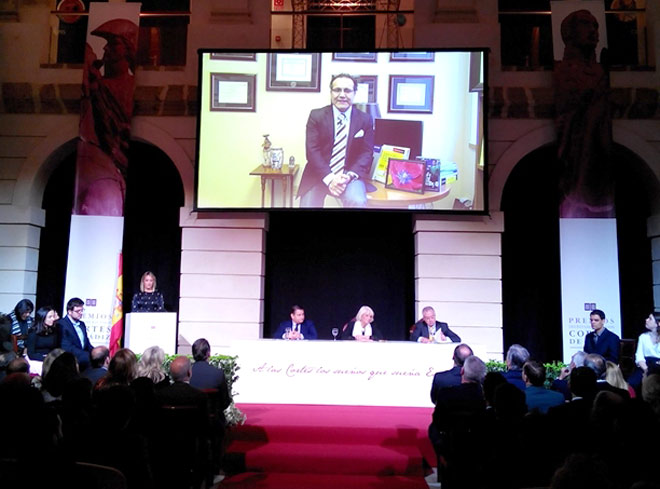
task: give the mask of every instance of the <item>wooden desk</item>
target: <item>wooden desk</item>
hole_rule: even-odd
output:
[[[365,181],[376,187],[376,191],[367,193],[367,199],[369,207],[383,207],[387,208],[396,207],[406,207],[412,205],[430,203],[443,199],[449,194],[451,187],[447,184],[438,192],[427,191],[422,194],[408,192],[392,189],[387,189],[383,183],[370,180]]]
[[[265,208],[265,188],[267,180],[271,182],[271,202],[270,207],[274,207],[274,180],[281,180],[283,188],[283,194],[282,207],[287,207],[287,199],[289,208],[293,206],[293,185],[295,176],[299,170],[299,165],[295,165],[292,169],[287,165],[283,165],[282,168],[277,170],[259,165],[249,175],[260,176],[261,180],[261,206]]]

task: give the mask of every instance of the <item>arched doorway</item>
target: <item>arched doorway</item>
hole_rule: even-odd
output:
[[[516,342],[526,346],[534,358],[544,361],[559,360],[562,354],[560,270],[556,146],[546,145],[533,151],[522,158],[511,172],[503,189],[501,207],[505,217],[505,229],[502,239],[503,325],[504,349]],[[646,234],[646,220],[651,214],[652,196],[659,191],[657,180],[647,165],[631,151],[620,145],[614,145],[613,157],[621,171],[616,174],[616,198],[622,329],[623,338],[635,338],[643,331],[643,319],[653,309],[651,255],[650,242]]]
[[[132,141],[130,147],[123,243],[124,263],[124,310],[129,313],[132,294],[139,289],[139,278],[145,270],[152,270],[158,278],[158,287],[163,293],[168,311],[178,311],[181,241],[181,231],[179,225],[179,212],[184,203],[184,193],[182,181],[174,164],[160,149],[142,142]],[[64,295],[71,211],[73,202],[76,154],[74,145],[50,176],[44,192],[42,206],[46,213],[45,227],[41,231],[37,286],[37,305],[50,304],[59,310],[65,299]]]

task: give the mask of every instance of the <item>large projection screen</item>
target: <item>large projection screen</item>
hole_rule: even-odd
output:
[[[366,203],[359,206],[369,210],[410,210],[434,213],[487,213],[485,128],[487,51],[483,49],[458,50],[382,51],[368,53],[267,51],[223,51],[201,49],[199,53],[199,106],[196,163],[195,210],[206,211],[319,208],[340,209],[347,205],[342,196],[332,196],[327,184],[335,175],[325,155],[334,150],[330,80],[338,74],[349,74],[357,80],[357,88],[352,95],[351,111],[355,112],[349,119],[345,166],[339,172],[363,183],[366,190]],[[303,205],[305,192],[317,184],[329,192],[321,204]],[[359,163],[354,163],[360,146]]]

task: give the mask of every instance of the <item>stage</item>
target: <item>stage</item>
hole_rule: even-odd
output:
[[[228,436],[229,442],[225,458],[224,469],[228,476],[219,487],[233,488],[304,488],[327,489],[341,487],[346,489],[367,487],[389,489],[424,489],[428,487],[424,478],[436,464],[433,450],[427,436],[427,428],[431,421],[432,408],[340,406],[332,405],[240,404],[236,406],[247,415],[246,424],[230,428]]]

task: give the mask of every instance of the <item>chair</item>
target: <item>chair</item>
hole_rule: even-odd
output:
[[[209,435],[208,420],[197,405],[163,405],[156,410],[156,429],[151,441],[152,460],[154,461],[154,474],[155,486],[161,488],[184,489],[198,489],[203,481],[207,481],[211,470],[211,455]]]
[[[90,489],[127,489],[127,484],[126,479],[120,471],[114,468],[106,466],[89,463],[79,462],[75,462],[74,472],[75,478],[79,487],[84,487]]]
[[[635,369],[636,364],[635,361],[636,344],[637,340],[633,339],[620,339],[619,348],[619,365],[623,374],[626,379],[630,377]]]
[[[219,472],[222,455],[224,450],[225,428],[225,420],[224,413],[221,413],[221,405],[220,392],[214,388],[201,389],[208,397],[208,403],[209,423],[210,427],[209,438],[211,454],[211,459],[212,467],[215,473]]]

